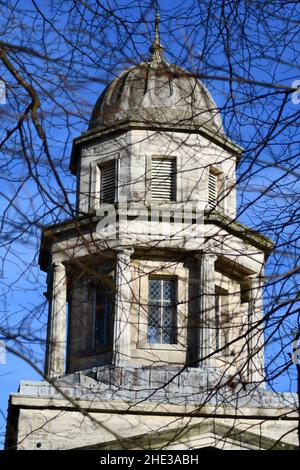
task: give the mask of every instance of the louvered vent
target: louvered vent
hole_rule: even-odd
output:
[[[210,208],[214,208],[216,206],[217,200],[217,175],[213,174],[215,173],[210,172],[209,174],[208,189],[208,203]]]
[[[113,165],[106,166],[101,168],[101,203],[114,203],[115,201],[115,187],[116,183],[115,176],[115,163],[113,163]]]
[[[175,159],[157,158],[152,158],[152,168],[151,191],[151,199],[159,200],[176,201],[176,163]]]

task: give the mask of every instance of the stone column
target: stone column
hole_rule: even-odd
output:
[[[217,258],[217,256],[210,253],[203,253],[198,255],[198,258],[200,262],[199,277],[199,322],[198,347],[198,356],[199,366],[206,365],[212,365],[213,360],[212,357],[206,357],[215,352],[215,270],[214,264]]]
[[[130,268],[130,259],[133,252],[133,248],[122,248],[117,251],[116,274],[116,292],[114,318],[114,334],[113,357],[113,362],[115,366],[121,366],[127,362],[130,358],[130,325],[131,295],[131,290],[130,283],[131,279]]]
[[[261,383],[264,381],[264,326],[262,321],[263,317],[263,283],[264,285],[263,277],[257,276],[253,276],[249,278],[250,282],[249,290],[250,294],[249,299],[249,326],[250,330],[247,336],[248,342],[249,360],[249,366],[248,368],[251,381]]]
[[[65,371],[66,341],[66,325],[67,321],[66,314],[67,288],[66,277],[66,271],[65,266],[61,263],[54,263],[52,266],[52,277],[49,307],[46,356],[45,371],[45,375],[50,378],[54,378],[63,375]]]

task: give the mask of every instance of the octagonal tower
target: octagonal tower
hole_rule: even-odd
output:
[[[272,248],[271,240],[236,222],[236,168],[243,150],[226,136],[218,108],[204,84],[189,72],[165,60],[159,37],[158,17],[150,59],[124,71],[104,89],[94,108],[88,130],[74,140],[70,168],[77,180],[77,216],[73,219],[44,228],[40,253],[40,268],[48,273],[49,311],[45,373],[49,383],[23,383],[18,403],[11,403],[10,414],[21,411],[14,438],[9,434],[8,445],[17,445],[30,420],[49,419],[59,432],[75,429],[80,420],[79,406],[94,413],[98,420],[106,419],[105,429],[78,428],[71,447],[61,432],[51,438],[38,428],[22,441],[21,447],[34,448],[37,439],[42,439],[44,448],[67,448],[87,446],[116,448],[117,443],[106,429],[120,429],[121,439],[134,439],[151,448],[141,437],[151,428],[156,443],[159,425],[172,430],[174,410],[186,420],[186,410],[194,414],[201,436],[202,416],[225,427],[217,407],[236,406],[244,400],[242,414],[263,416],[265,397],[278,405],[278,397],[263,390],[263,314],[262,295],[265,261]],[[55,415],[55,410],[64,408],[68,422]],[[52,397],[52,401],[42,404],[41,396]],[[259,411],[249,411],[250,406],[259,406]],[[24,403],[25,395],[32,397],[30,403]],[[145,403],[145,409],[139,409],[139,402]],[[204,447],[211,438],[202,439]]]
[[[158,367],[162,366],[189,367],[209,366],[227,376],[238,374],[250,382],[262,380],[263,362],[263,336],[261,327],[263,266],[271,245],[266,238],[236,223],[235,171],[242,150],[225,135],[219,111],[205,86],[189,72],[167,62],[164,58],[157,27],[150,60],[126,70],[106,87],[94,107],[88,131],[75,140],[70,167],[77,180],[77,219],[44,229],[40,258],[41,268],[49,272],[49,287],[50,307],[46,367],[47,375],[51,378],[104,366]],[[251,317],[259,323],[256,334],[249,339],[245,333]],[[68,329],[66,325],[66,307],[68,301]],[[250,348],[252,360],[248,361]]]

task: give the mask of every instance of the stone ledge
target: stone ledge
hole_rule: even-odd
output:
[[[113,403],[115,407],[119,403],[124,403],[124,410],[138,407],[143,405],[153,407],[174,407],[174,411],[178,412],[179,407],[185,409],[191,407],[192,412],[209,409],[209,412],[230,414],[239,412],[243,414],[248,410],[253,410],[246,413],[265,415],[268,410],[272,410],[272,417],[275,411],[280,415],[286,413],[294,413],[298,406],[297,395],[290,393],[275,393],[253,384],[232,383],[228,379],[213,368],[187,369],[172,368],[166,371],[148,367],[137,367],[115,368],[109,365],[83,372],[70,374],[56,380],[53,386],[45,381],[38,382],[22,381],[20,385],[20,393],[12,395],[13,403],[33,400],[36,406],[45,406],[37,404],[37,400],[45,400],[54,406],[74,406],[66,401],[66,397],[70,397],[70,401],[83,402],[90,408],[92,402],[94,408],[102,407],[104,403]]]
[[[220,406],[216,407],[207,405],[186,405],[155,403],[137,403],[113,400],[108,401],[77,399],[75,405],[64,398],[33,396],[17,394],[11,394],[11,406],[26,409],[57,409],[74,411],[85,410],[89,412],[108,413],[116,414],[153,415],[161,416],[165,415],[177,417],[210,417],[229,418],[260,419],[267,420],[298,421],[298,416],[297,409],[267,407],[269,408],[255,407],[240,407],[238,410],[232,407]]]

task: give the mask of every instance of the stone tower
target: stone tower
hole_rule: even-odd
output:
[[[88,130],[74,141],[70,167],[77,180],[77,217],[43,229],[39,267],[48,273],[49,312],[44,382],[21,382],[20,392],[10,397],[7,448],[46,449],[84,448],[103,449],[146,449],[166,447],[176,449],[217,447],[222,448],[291,448],[296,436],[287,434],[283,442],[275,442],[294,425],[295,414],[291,408],[292,395],[285,396],[267,392],[264,387],[263,322],[262,293],[265,261],[272,248],[271,240],[236,221],[236,168],[243,151],[225,135],[220,114],[207,88],[188,71],[167,62],[160,42],[157,17],[150,59],[124,71],[106,87],[95,105]],[[277,418],[289,412],[284,424],[278,425]]]

